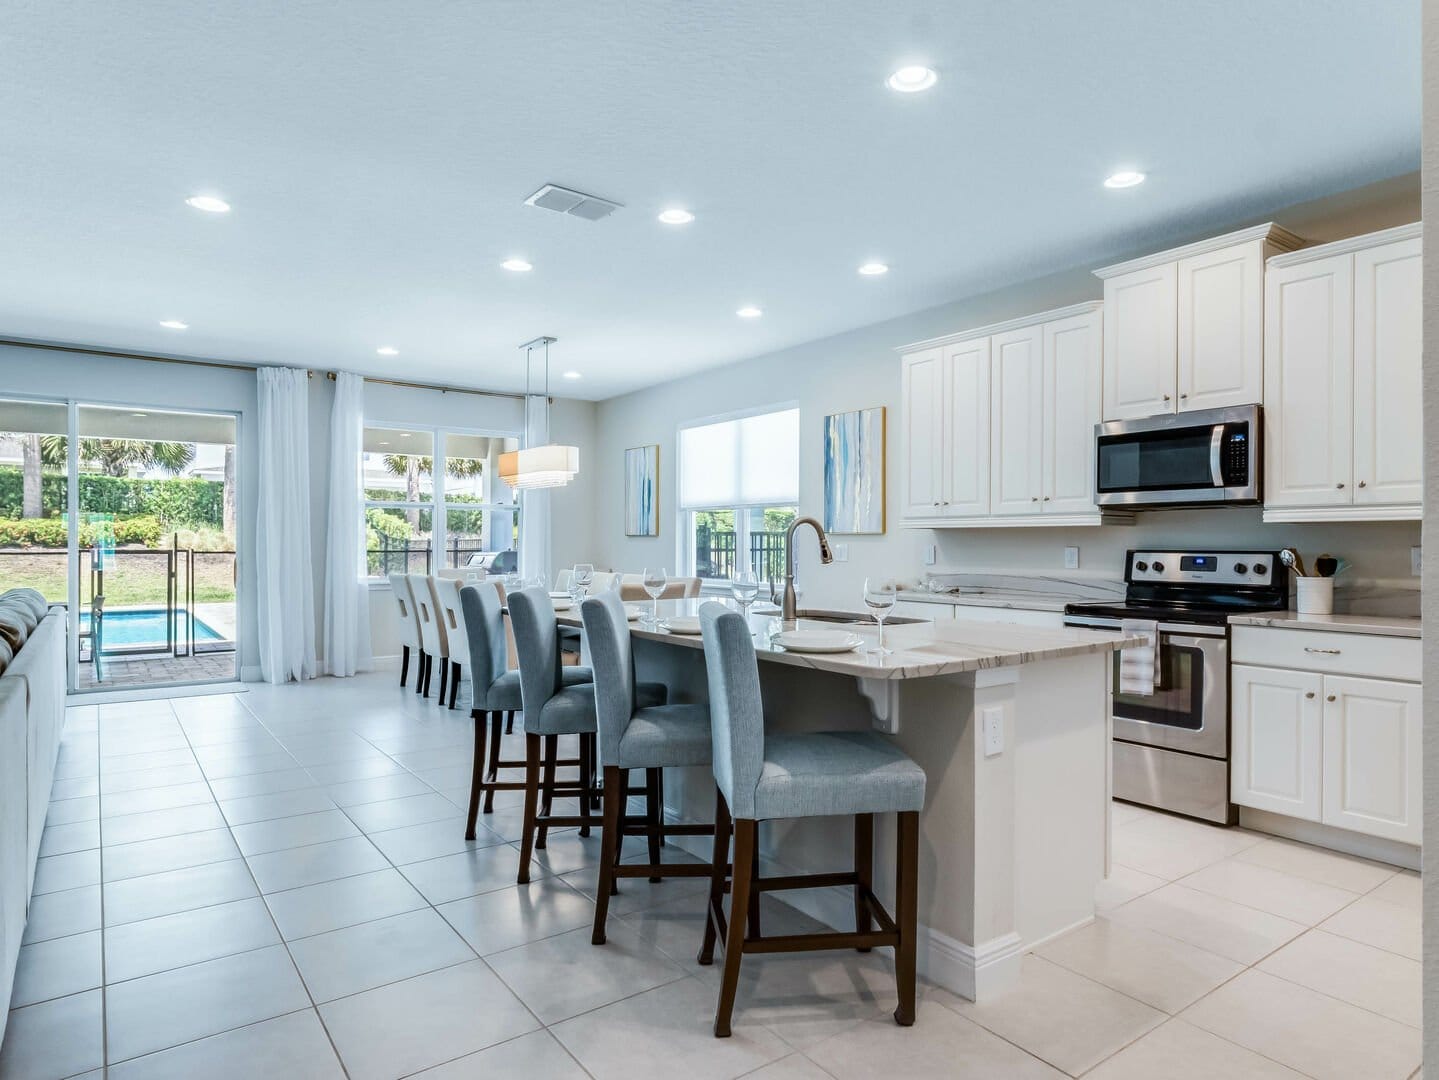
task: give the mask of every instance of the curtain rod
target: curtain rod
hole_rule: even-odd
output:
[[[379,383],[392,386],[450,393],[459,393],[516,400],[524,400],[524,395],[518,393],[494,391],[416,382],[362,375],[366,382]],[[330,381],[335,381],[336,373],[332,371],[325,374]]]

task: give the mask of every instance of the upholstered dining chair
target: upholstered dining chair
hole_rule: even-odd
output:
[[[441,678],[437,702],[442,706],[445,704],[451,664],[451,648],[449,630],[444,614],[439,589],[440,578],[435,575],[424,575],[423,581],[428,593],[438,634],[439,646],[439,663]],[[427,677],[426,696],[428,696],[429,686]]]
[[[421,662],[417,675],[417,691],[421,696],[428,697],[435,658],[441,655],[442,645],[435,601],[432,596],[427,574],[406,574],[405,578],[409,587],[416,615],[421,649]]]
[[[462,668],[469,669],[468,643],[468,632],[460,596],[462,581],[453,578],[434,576],[431,580],[442,630],[445,636],[448,649],[449,687],[448,708],[455,709],[460,684]],[[442,680],[442,702],[444,693]]]
[[[712,835],[714,825],[664,824],[660,770],[670,767],[703,766],[711,764],[710,710],[704,704],[668,704],[645,706],[638,699],[631,634],[625,605],[616,591],[607,591],[582,602],[582,617],[594,674],[599,760],[603,768],[603,801],[601,861],[592,943],[605,944],[608,903],[620,877],[645,877],[657,882],[664,877],[711,876],[711,868],[702,863],[662,863],[659,844],[665,835]],[[630,770],[645,770],[647,814],[641,822],[624,812]],[[650,843],[648,864],[621,863],[622,839],[626,835],[645,835]]]
[[[699,597],[701,591],[701,579],[697,577],[670,577],[659,599],[668,600]],[[627,601],[650,600],[649,594],[644,590],[642,574],[625,574],[620,576],[620,590],[621,598]]]
[[[899,1003],[893,1015],[902,1027],[914,1023],[919,822],[927,782],[923,770],[885,738],[871,731],[831,731],[767,734],[757,660],[748,620],[723,605],[711,601],[700,612],[711,715],[713,772],[718,794],[712,878],[700,963],[710,965],[717,938],[724,948],[724,966],[714,1027],[716,1037],[729,1037],[742,957],[745,952],[792,952],[853,948],[893,947]],[[844,815],[854,818],[854,861],[852,872],[764,880],[756,873],[758,821]],[[760,933],[752,898],[766,891],[840,884],[854,887],[855,929],[852,933],[829,932],[766,938]],[[896,904],[893,918],[872,892],[873,815],[897,814]],[[723,908],[730,831],[734,844],[728,920]]]
[[[402,688],[406,683],[412,652],[419,653],[417,657],[417,673],[423,666],[418,620],[406,574],[390,573],[388,577],[398,613],[398,636],[402,651],[400,682]]]
[[[501,781],[500,769],[525,769],[526,761],[501,759],[503,724],[513,725],[514,713],[522,707],[522,700],[519,669],[507,667],[508,647],[502,605],[505,599],[504,587],[492,581],[466,585],[459,591],[471,685],[471,716],[475,723],[474,752],[466,838],[474,839],[482,796],[484,813],[492,813],[495,790],[524,790],[524,781]],[[591,680],[590,669],[570,665],[561,671],[563,685],[581,685]]]

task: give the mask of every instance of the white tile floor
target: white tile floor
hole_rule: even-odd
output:
[[[891,969],[879,953],[747,958],[732,1040],[710,1038],[716,973],[692,962],[702,925],[698,881],[630,882],[613,905],[608,946],[589,945],[597,840],[561,832],[536,861],[533,884],[516,888],[517,796],[504,795],[476,843],[462,840],[471,733],[465,713],[443,711],[377,675],[219,696],[79,707],[70,713],[7,1034],[0,1052],[0,1079],[107,1075],[118,1080],[196,1077],[488,1078],[519,1069],[540,1077],[1003,1077],[1183,1078],[1240,1077],[1408,1077],[1419,1068],[1419,889],[1415,874],[1305,846],[1116,805],[1114,873],[1100,890],[1101,918],[1026,957],[1018,988],[980,1006],[926,986],[915,1028],[894,1026]],[[775,903],[770,924],[801,931],[813,923]]]

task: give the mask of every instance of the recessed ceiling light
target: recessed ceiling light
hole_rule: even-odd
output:
[[[144,418],[148,416],[148,414],[143,412],[132,412],[132,417],[140,418]]]
[[[1145,181],[1146,175],[1142,172],[1130,170],[1121,170],[1110,175],[1103,181],[1105,188],[1116,189],[1122,189],[1137,186]]]
[[[378,445],[385,446],[391,445],[390,441],[385,440],[381,440]]]
[[[694,214],[682,208],[669,208],[661,212],[657,217],[660,222],[671,225],[682,225],[690,223],[694,220]]]
[[[210,213],[228,213],[232,208],[229,203],[217,197],[205,195],[195,195],[186,199],[186,204],[193,208]]]
[[[858,267],[858,273],[865,276],[876,276],[886,274],[889,270],[888,265],[880,262],[867,262]]]
[[[579,371],[565,371],[562,376],[563,378],[571,380],[577,380],[583,377]]]
[[[398,437],[405,438],[411,437],[411,433],[407,432],[400,432]]]
[[[526,260],[519,258],[510,258],[505,260],[501,264],[502,268],[514,272],[529,272],[532,268],[532,264]]]
[[[758,318],[763,314],[761,309],[755,306],[744,306],[737,310],[736,314],[740,317],[749,319]]]
[[[395,356],[399,355],[399,350],[392,346],[387,345],[376,349],[377,354],[383,356]]]
[[[937,72],[924,66],[914,65],[900,68],[888,77],[886,83],[888,87],[898,92],[913,93],[929,89],[937,82]]]
[[[170,319],[160,321],[159,325],[165,328],[173,330],[183,330],[188,329],[188,324],[178,320]]]

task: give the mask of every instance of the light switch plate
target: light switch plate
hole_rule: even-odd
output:
[[[1079,563],[1080,549],[1076,546],[1069,546],[1064,549],[1064,569],[1079,569]]]
[[[937,563],[937,545],[930,544],[925,546],[923,550],[923,561],[924,565],[932,566]]]
[[[1411,572],[1412,576],[1419,577],[1422,573],[1422,546],[1411,546]]]
[[[1001,754],[1004,749],[1004,712],[1003,707],[993,705],[981,708],[981,721],[984,744],[984,757],[992,757]]]

